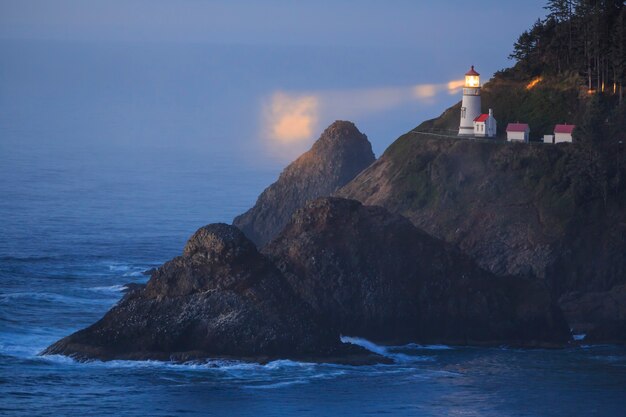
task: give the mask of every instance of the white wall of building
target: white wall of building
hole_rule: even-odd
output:
[[[507,140],[510,141],[519,141],[528,142],[529,140],[529,132],[527,131],[525,132],[507,132]]]
[[[474,136],[481,137],[487,136],[486,135],[486,126],[485,122],[474,122]]]
[[[481,103],[480,88],[477,89],[473,88],[464,88],[464,92],[461,110],[461,120],[460,124],[459,135],[466,136],[474,136],[474,119],[481,114]]]
[[[554,143],[556,143],[569,142],[569,143],[573,142],[572,135],[568,133],[555,133],[555,138]]]
[[[543,142],[547,144],[553,144],[554,142],[554,136],[552,135],[544,135]]]
[[[484,122],[474,122],[474,136],[481,137],[495,137],[497,129],[497,123],[495,119],[491,116]]]

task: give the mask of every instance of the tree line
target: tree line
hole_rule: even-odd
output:
[[[626,8],[623,0],[549,0],[545,7],[548,12],[546,18],[538,21],[528,30],[521,34],[514,46],[514,51],[509,57],[517,61],[516,68],[528,76],[547,75],[561,75],[574,72],[583,77],[589,91],[617,95],[619,104],[622,103],[624,82],[626,78]]]

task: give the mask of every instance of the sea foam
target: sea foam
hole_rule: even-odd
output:
[[[409,345],[405,346],[386,346],[378,345],[366,339],[357,337],[341,336],[341,342],[360,346],[367,350],[385,357],[392,359],[396,362],[407,363],[416,362],[431,361],[435,359],[434,357],[421,355],[410,355],[396,351],[400,349],[405,349],[409,347]]]

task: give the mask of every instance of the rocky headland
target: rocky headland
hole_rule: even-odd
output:
[[[248,237],[260,247],[277,235],[287,223],[294,212],[308,201],[324,196],[328,196],[347,183],[375,160],[370,143],[365,135],[360,132],[351,121],[336,121],[328,127],[310,149],[286,167],[277,180],[261,193],[256,203],[250,210],[234,219],[233,224],[243,231]]]
[[[362,337],[385,344],[426,343],[441,343],[461,345],[489,345],[542,346],[561,345],[569,341],[569,332],[560,310],[553,302],[545,285],[536,281],[496,276],[480,268],[468,257],[452,246],[421,231],[405,218],[380,207],[364,206],[357,201],[338,198],[322,198],[309,203],[297,212],[281,234],[264,248],[264,252],[272,259],[287,279],[294,292],[310,306],[323,323],[337,326],[342,334]]]
[[[553,297],[560,301],[573,330],[591,335],[593,328],[623,328],[626,323],[618,309],[603,308],[603,314],[589,312],[590,295],[611,305],[616,294],[622,294],[626,278],[626,175],[620,161],[624,159],[617,149],[594,149],[578,144],[562,144],[557,146],[495,142],[490,143],[446,138],[424,134],[407,133],[401,137],[373,164],[351,182],[338,191],[336,195],[357,200],[367,205],[379,205],[404,216],[427,233],[453,245],[472,258],[482,267],[500,276],[510,275],[540,280],[549,287]],[[597,340],[615,340],[616,335]]]
[[[100,321],[53,344],[42,353],[67,355],[80,359],[143,359],[186,360],[204,358],[226,358],[261,361],[283,358],[353,363],[387,360],[340,341],[340,335],[361,337],[385,344],[438,343],[461,345],[506,345],[522,347],[558,347],[571,342],[570,326],[593,341],[623,342],[625,334],[623,305],[626,264],[624,193],[615,192],[624,188],[606,162],[609,155],[578,146],[532,146],[524,144],[489,143],[407,134],[398,139],[381,158],[359,172],[373,157],[368,140],[349,122],[334,122],[308,152],[285,170],[277,182],[263,192],[254,208],[235,220],[248,236],[234,226],[215,224],[200,228],[188,241],[182,254],[156,269],[145,286],[134,286]],[[316,197],[333,193],[338,197]],[[332,153],[339,148],[341,157]]]
[[[340,343],[340,335],[359,336],[386,343],[436,343],[528,346],[561,346],[569,340],[567,326],[545,287],[531,281],[497,278],[447,244],[420,231],[407,220],[380,207],[366,207],[353,200],[322,198],[309,203],[295,214],[283,232],[261,252],[234,226],[214,224],[201,228],[189,239],[182,254],[156,269],[146,286],[133,289],[98,322],[55,343],[42,353],[68,355],[80,360],[153,359],[181,361],[204,358],[223,358],[258,361],[286,358],[359,364],[386,360],[353,345]]]
[[[98,322],[57,342],[45,350],[43,354],[64,354],[80,360],[95,359],[105,360],[118,359],[144,360],[149,359],[184,361],[202,358],[229,358],[259,361],[283,358],[355,362],[368,361],[371,355],[355,346],[340,343],[337,329],[325,322],[323,327],[310,308],[295,295],[279,270],[235,227],[223,224],[212,224],[198,230],[187,242],[182,255],[173,259],[155,270],[146,286],[133,289]]]

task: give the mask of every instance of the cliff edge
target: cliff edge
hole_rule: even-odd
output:
[[[626,284],[626,161],[619,149],[595,149],[575,143],[554,145],[483,142],[411,133],[407,133],[396,140],[376,162],[338,192],[338,196],[356,199],[367,205],[379,205],[408,218],[415,225],[430,234],[456,246],[494,274],[536,277],[548,285],[554,297],[566,300],[570,325],[580,324],[580,315],[573,314],[577,298],[582,303],[588,303],[583,296],[589,292],[612,294],[611,289]],[[583,327],[587,330],[606,322],[604,317],[589,315]]]
[[[323,132],[312,148],[286,167],[279,177],[277,181],[264,190],[253,207],[245,213],[235,218],[233,224],[245,233],[247,237],[261,247],[278,234],[289,220],[294,212],[308,201],[324,196],[328,196],[347,183],[375,160],[371,145],[366,136],[359,131],[353,123],[346,121],[336,121]]]

